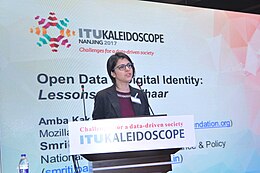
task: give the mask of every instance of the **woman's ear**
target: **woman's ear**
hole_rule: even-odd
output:
[[[111,71],[111,75],[114,79],[116,76],[115,72]]]

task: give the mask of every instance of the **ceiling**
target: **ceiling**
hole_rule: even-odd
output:
[[[215,9],[225,10],[232,11],[248,13],[256,14],[260,14],[260,0],[143,0],[145,1],[156,2],[173,4],[184,5],[189,6],[206,8]]]

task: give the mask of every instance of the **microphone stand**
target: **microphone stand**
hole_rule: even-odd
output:
[[[72,155],[73,165],[74,165],[75,173],[80,173],[79,170],[79,166],[78,159],[75,159],[77,158],[75,157],[79,155]],[[81,85],[81,87],[83,98],[83,108],[85,120],[88,120],[86,113],[85,101],[84,92],[84,85]]]
[[[75,173],[80,173],[79,170],[79,166],[78,159],[76,159],[76,155],[72,155],[73,165],[74,165]]]
[[[88,120],[86,113],[85,101],[84,92],[84,85],[81,85],[82,92],[83,98],[83,108],[85,120]]]

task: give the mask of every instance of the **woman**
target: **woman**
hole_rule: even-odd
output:
[[[113,83],[113,85],[107,88],[100,91],[96,94],[93,113],[92,116],[93,120],[99,119],[114,118],[118,118],[139,116],[150,115],[149,108],[148,100],[144,92],[141,90],[134,88],[129,85],[135,73],[135,68],[133,63],[131,59],[126,54],[118,52],[110,57],[107,62],[107,72]]]

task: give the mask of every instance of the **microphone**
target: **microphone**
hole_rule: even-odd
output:
[[[85,103],[84,90],[84,85],[81,85],[82,95],[83,99],[82,97],[83,103],[83,108],[85,120],[89,120],[89,118],[87,118],[86,110]]]
[[[147,99],[148,107],[150,110],[153,116],[154,115],[155,115],[148,101],[148,97]],[[139,87],[140,90],[142,90],[141,85],[142,87],[142,83],[137,80],[136,82],[138,87]]]

